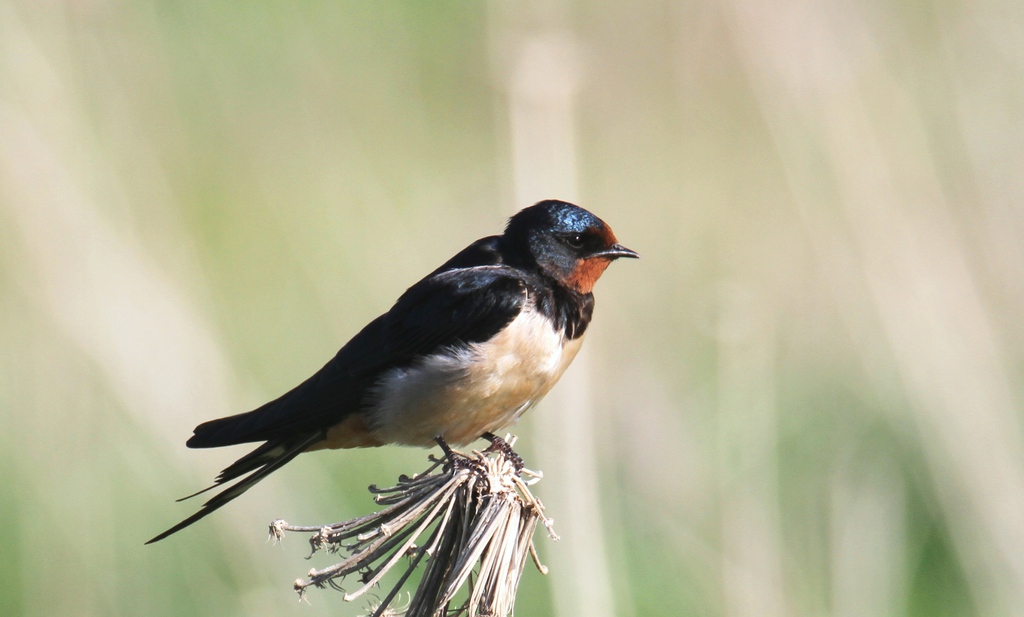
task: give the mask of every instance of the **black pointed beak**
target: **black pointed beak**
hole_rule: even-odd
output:
[[[610,259],[625,258],[637,258],[641,257],[638,253],[619,244],[615,244],[607,248],[590,255],[593,257],[605,257]]]

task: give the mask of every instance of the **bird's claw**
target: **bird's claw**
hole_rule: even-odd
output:
[[[485,439],[489,440],[491,444],[484,452],[497,452],[501,454],[512,463],[517,475],[520,475],[525,467],[525,464],[522,458],[512,447],[507,441],[491,432],[486,432],[481,436]]]

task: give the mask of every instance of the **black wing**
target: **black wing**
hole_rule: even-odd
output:
[[[241,443],[273,440],[331,427],[364,407],[368,393],[383,372],[396,367],[407,366],[418,357],[434,353],[445,347],[484,341],[492,337],[519,314],[526,296],[526,281],[518,270],[496,263],[459,267],[464,262],[497,261],[500,257],[490,251],[494,238],[487,238],[474,244],[405,292],[390,311],[374,320],[352,339],[319,371],[291,391],[251,412],[207,422],[198,426],[187,446],[196,448],[217,447]]]

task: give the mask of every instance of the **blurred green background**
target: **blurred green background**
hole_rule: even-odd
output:
[[[499,232],[507,215],[544,197],[574,199],[606,220],[643,260],[614,264],[598,286],[596,318],[583,352],[558,388],[514,430],[529,464],[548,475],[537,487],[563,540],[536,539],[552,574],[525,573],[519,615],[925,616],[1024,615],[1024,440],[1021,428],[1024,345],[1024,4],[1006,0],[609,2],[241,2],[0,0],[0,522],[0,613],[14,615],[357,615],[366,607],[325,590],[298,604],[290,582],[331,557],[306,562],[304,538],[264,543],[271,519],[314,525],[362,514],[372,507],[364,488],[422,468],[426,452],[393,448],[304,456],[204,522],[154,546],[142,542],[191,513],[198,503],[174,504],[247,450],[187,451],[183,443],[200,421],[249,409],[299,383],[415,281],[475,238]]]

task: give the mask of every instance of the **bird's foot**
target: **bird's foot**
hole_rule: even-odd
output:
[[[436,435],[434,440],[439,446],[442,450],[449,461],[454,463],[456,458],[457,454],[451,447],[447,442],[441,435]]]
[[[478,471],[479,463],[470,457],[460,452],[453,449],[440,434],[433,439],[440,447],[444,453],[446,459],[453,470],[464,468],[474,471]]]
[[[498,452],[505,456],[513,465],[518,476],[524,470],[525,464],[522,458],[512,447],[507,441],[491,432],[486,432],[481,437],[490,441],[491,445],[484,452]]]

